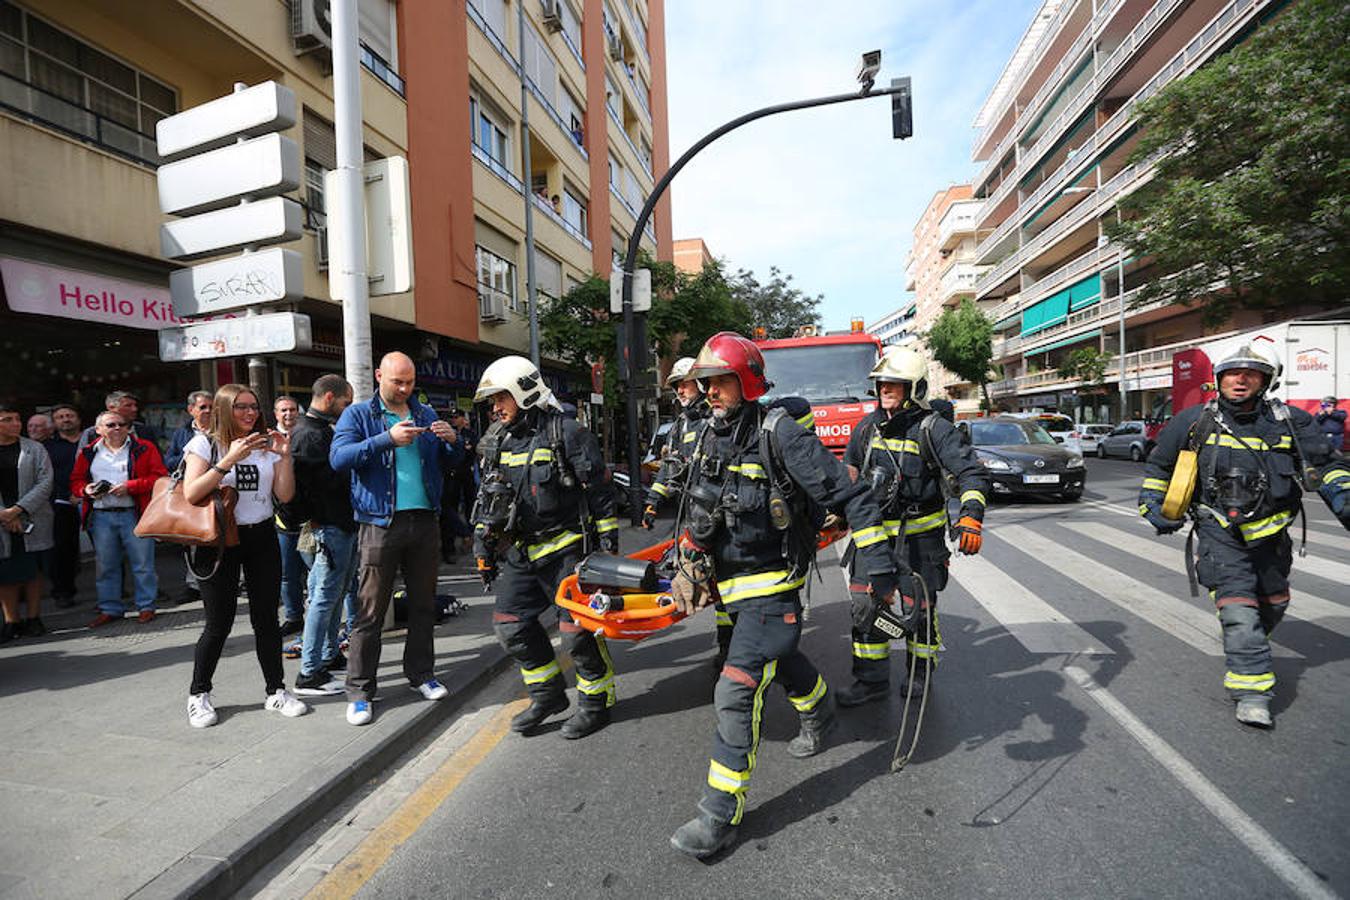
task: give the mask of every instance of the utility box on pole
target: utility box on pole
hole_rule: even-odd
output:
[[[365,163],[363,170],[365,207],[364,226],[369,297],[405,293],[413,288],[413,256],[409,166],[405,157],[395,156]],[[344,243],[330,240],[330,266],[342,266],[347,249]],[[325,196],[335,196],[337,191],[336,172],[325,172]],[[344,300],[342,281],[332,284],[333,300]]]

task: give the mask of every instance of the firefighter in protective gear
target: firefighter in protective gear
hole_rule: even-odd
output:
[[[954,528],[961,553],[976,554],[982,547],[982,524],[991,484],[973,451],[950,421],[931,409],[927,401],[927,363],[911,348],[889,348],[871,372],[879,405],[853,428],[843,459],[853,476],[871,488],[883,512],[888,539],[901,558],[924,579],[929,595],[932,629],[922,628],[907,637],[906,672],[913,671],[916,684],[905,684],[905,690],[919,690],[926,673],[933,670],[941,643],[935,607],[938,593],[947,584],[949,555],[945,539],[948,523],[947,496],[957,498],[961,508]],[[890,690],[889,637],[872,626],[872,599],[867,593],[867,579],[858,575],[855,557],[849,574],[854,624],[851,634],[853,683],[837,694],[840,705],[853,706],[886,698]]]
[[[1325,438],[1305,411],[1287,406],[1266,394],[1279,382],[1280,366],[1270,353],[1246,345],[1214,366],[1219,395],[1215,400],[1180,411],[1162,430],[1147,461],[1139,498],[1139,512],[1162,535],[1182,528],[1184,520],[1164,517],[1161,506],[1180,453],[1188,450],[1197,454],[1197,480],[1188,513],[1198,542],[1194,577],[1209,590],[1221,623],[1227,668],[1223,683],[1235,705],[1238,721],[1264,728],[1271,725],[1270,702],[1275,684],[1269,636],[1288,609],[1292,543],[1288,529],[1301,508],[1301,481],[1312,471],[1332,507],[1337,499],[1344,503],[1350,491],[1350,466],[1338,465]]]
[[[691,375],[705,382],[712,415],[695,447],[680,526],[683,559],[701,565],[713,584],[696,586],[691,603],[706,603],[712,587],[736,617],[728,655],[714,692],[718,726],[698,816],[675,831],[670,841],[677,850],[703,858],[729,846],[741,821],[757,755],[765,696],[773,681],[781,683],[800,718],[801,732],[787,745],[789,754],[802,758],[819,752],[834,722],[832,697],[823,678],[799,648],[803,606],[799,595],[814,559],[817,533],[826,509],[843,513],[855,530],[863,570],[879,596],[889,597],[903,578],[886,542],[880,511],[865,486],[851,481],[843,465],[784,409],[768,409],[756,401],[769,389],[761,351],[747,338],[726,331],[715,335],[703,346]],[[675,581],[698,578],[684,572]]]
[[[565,415],[535,366],[523,357],[511,356],[493,362],[483,373],[474,401],[491,401],[494,425],[480,442],[482,481],[474,512],[475,556],[486,582],[495,579],[494,630],[503,648],[517,662],[532,704],[511,721],[511,729],[525,734],[568,706],[563,677],[546,630],[537,619],[552,607],[558,585],[590,548],[618,552],[614,489],[595,436]],[[604,639],[585,630],[564,613],[559,625],[565,648],[575,662],[579,709],[560,729],[564,739],[582,738],[605,726],[616,698],[614,669]]]
[[[687,375],[695,362],[694,357],[683,357],[675,362],[665,384],[674,390],[680,408],[667,433],[660,468],[646,496],[642,523],[644,528],[652,529],[661,504],[678,498],[699,427],[707,417],[709,408],[698,381]]]

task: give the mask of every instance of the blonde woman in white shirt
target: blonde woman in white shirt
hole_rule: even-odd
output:
[[[280,555],[273,522],[273,501],[289,502],[294,494],[294,478],[288,436],[280,432],[260,429],[261,402],[248,386],[228,383],[216,391],[210,431],[192,438],[184,449],[184,493],[189,502],[202,502],[219,486],[235,487],[239,495],[235,512],[240,544],[226,549],[212,577],[199,580],[206,622],[196,647],[188,707],[189,723],[194,727],[209,727],[218,721],[210,696],[213,675],[237,613],[240,571],[246,582],[257,657],[265,679],[265,709],[290,717],[304,715],[310,708],[284,688],[280,629],[277,617],[281,571]],[[204,572],[214,563],[214,550],[197,551],[195,565]]]

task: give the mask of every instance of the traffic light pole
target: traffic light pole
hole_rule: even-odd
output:
[[[884,96],[910,97],[910,78],[893,80],[891,87],[873,90],[869,86],[858,92],[797,101],[762,108],[745,114],[714,129],[689,148],[656,183],[637,217],[624,259],[622,276],[623,326],[619,349],[619,374],[627,386],[626,404],[627,446],[631,521],[634,526],[640,524],[642,514],[640,465],[641,453],[638,435],[638,410],[635,389],[639,381],[639,362],[645,360],[646,348],[636,341],[638,322],[633,306],[633,279],[640,247],[640,239],[657,203],[677,174],[700,152],[715,140],[745,124],[776,114]],[[896,139],[909,135],[900,133],[898,113],[894,125]]]

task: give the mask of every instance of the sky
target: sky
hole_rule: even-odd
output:
[[[725,259],[731,271],[748,267],[764,281],[772,265],[793,276],[793,284],[808,294],[824,294],[821,313],[828,329],[846,328],[855,315],[871,323],[907,302],[903,273],[917,220],[937,191],[972,178],[978,169],[970,160],[974,118],[1040,4],[1039,0],[806,0],[674,0],[666,5],[671,163],[703,135],[736,116],[768,105],[859,90],[856,76],[862,51],[883,50],[879,87],[904,74],[912,78],[914,137],[893,141],[889,97],[776,115],[741,127],[705,148],[671,183],[674,238],[703,237],[713,255]]]

